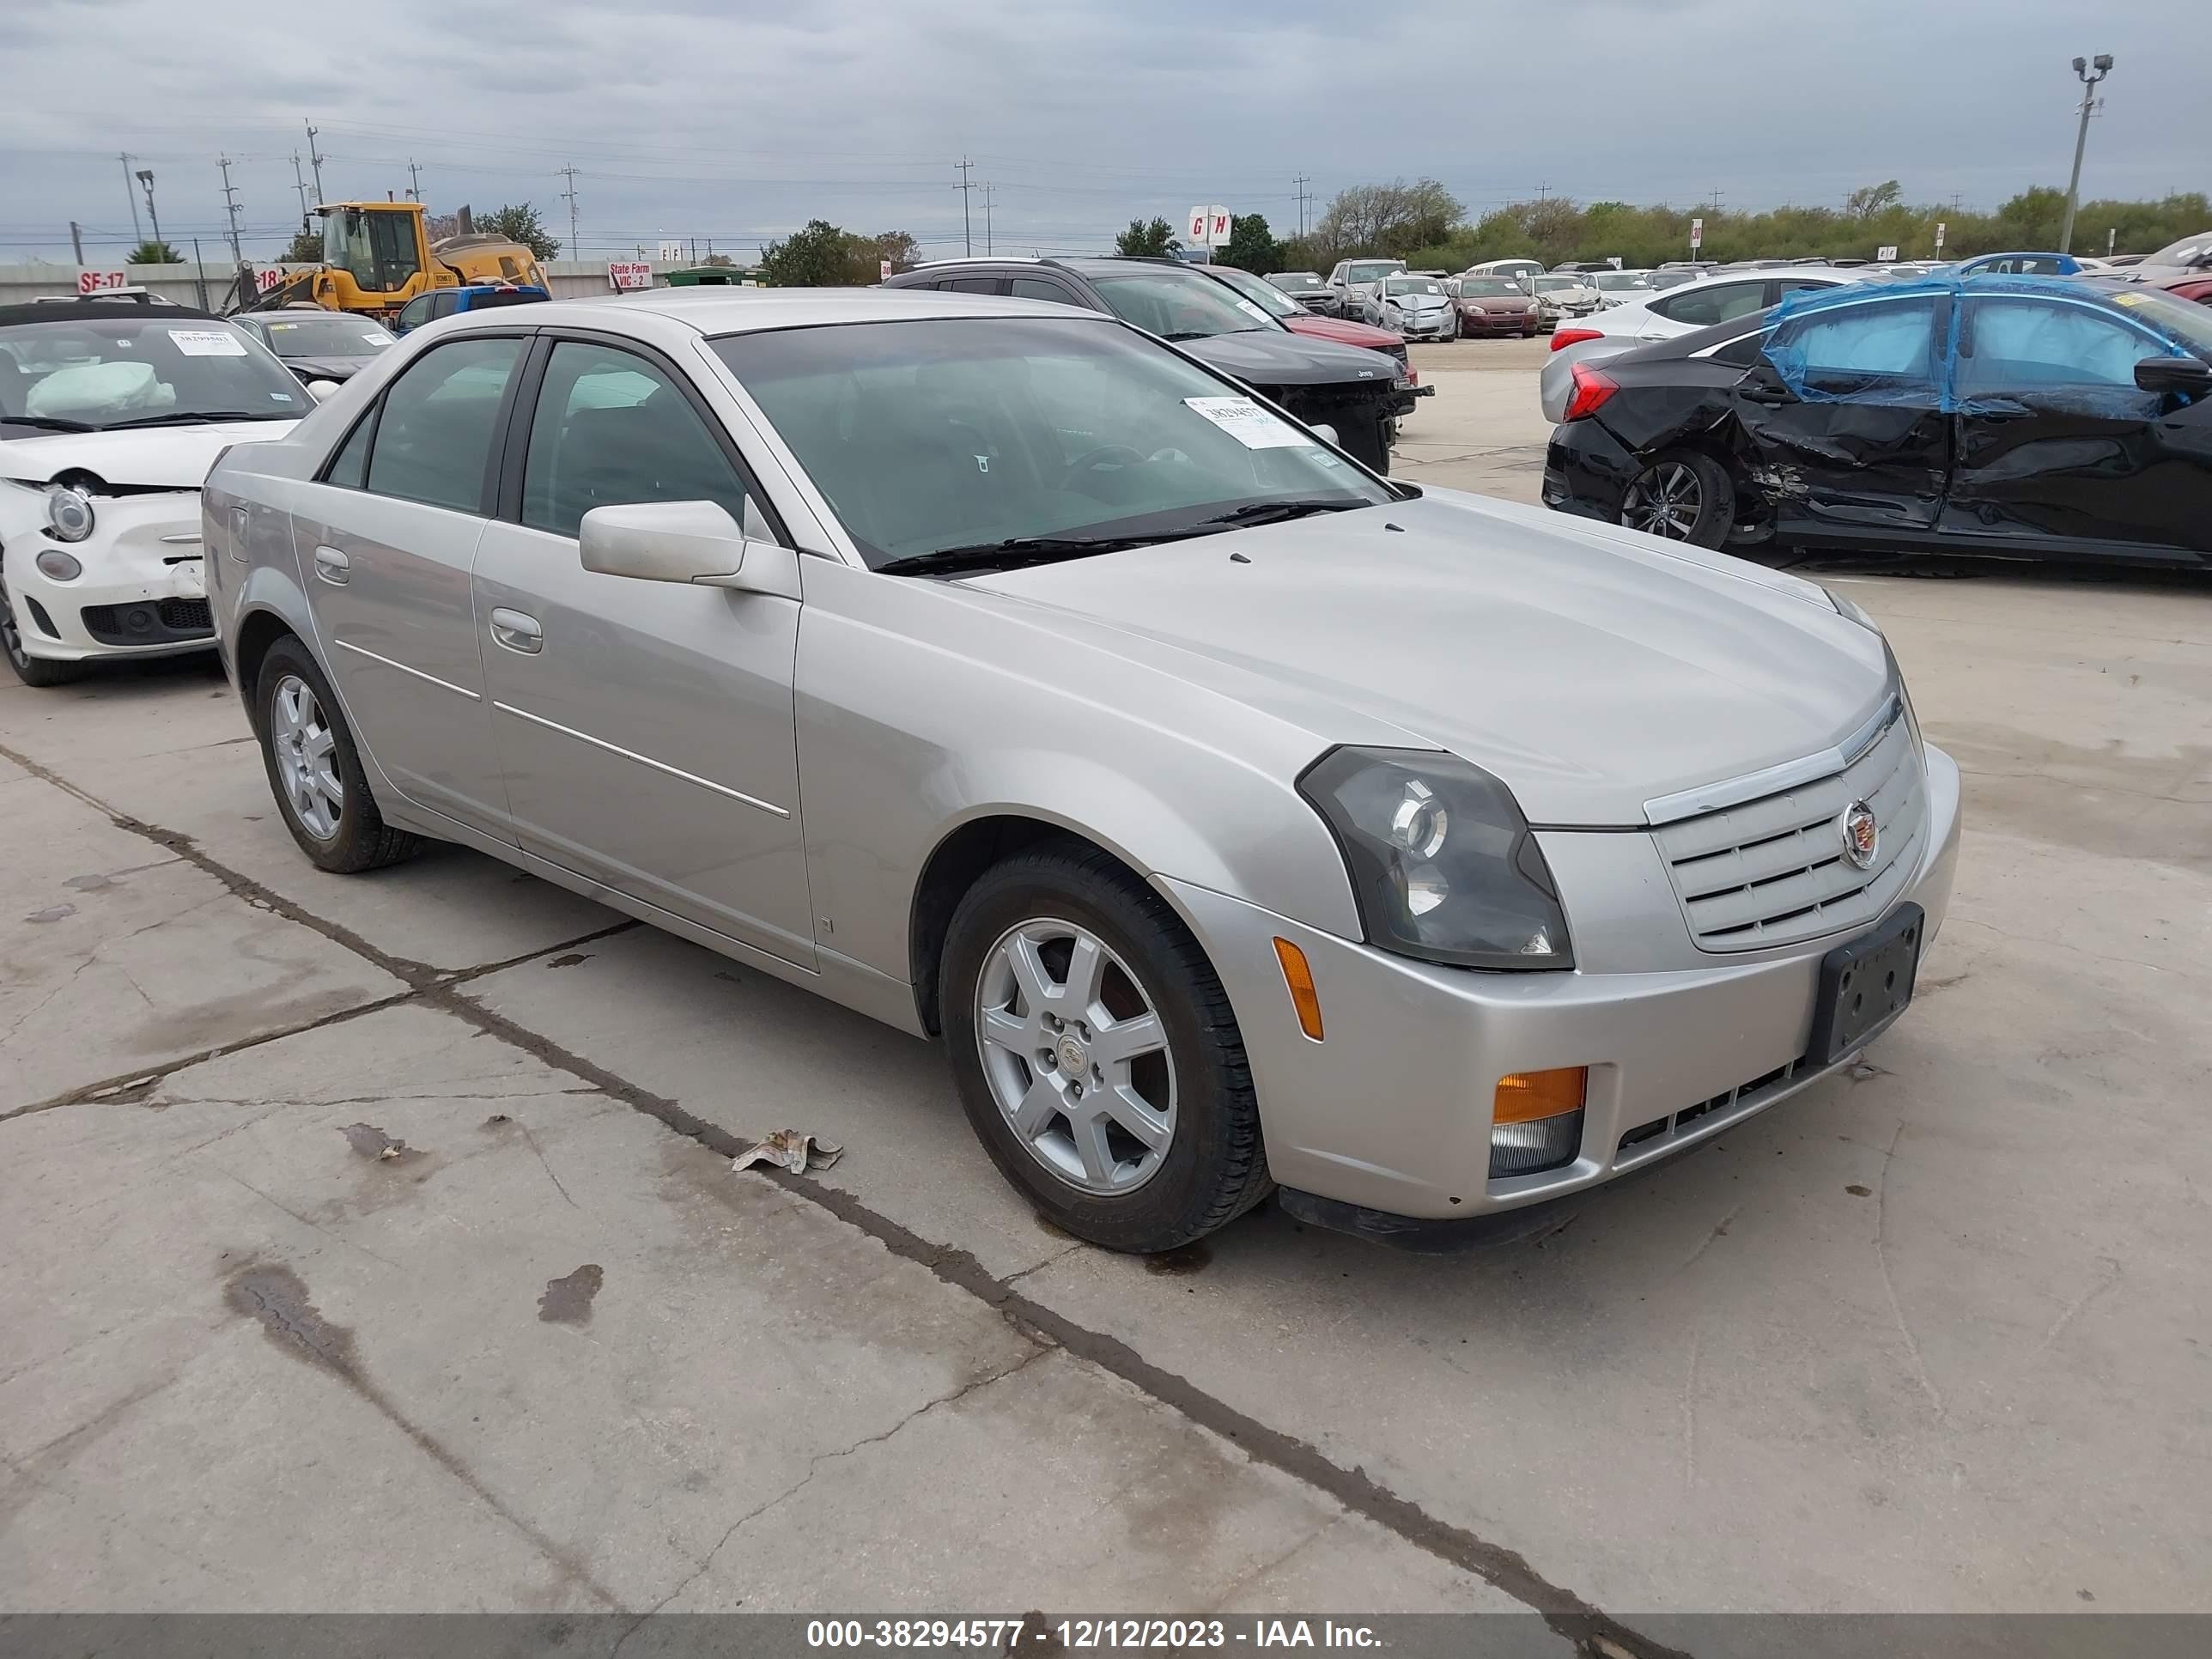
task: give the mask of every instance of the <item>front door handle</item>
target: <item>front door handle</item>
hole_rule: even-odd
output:
[[[490,632],[496,643],[510,650],[526,654],[538,653],[543,645],[543,629],[537,619],[517,611],[500,606],[492,611],[489,620]]]
[[[344,585],[349,580],[350,562],[348,555],[339,550],[325,545],[318,545],[314,550],[313,557],[317,579],[336,585]]]

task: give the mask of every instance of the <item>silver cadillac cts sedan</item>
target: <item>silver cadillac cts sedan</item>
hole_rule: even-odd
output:
[[[945,1047],[974,1130],[1008,1180],[1055,1224],[1103,1246],[1157,1252],[1218,1228],[1267,1195],[1319,1224],[1419,1245],[1510,1230],[1524,1211],[1696,1145],[1850,1061],[1902,1011],[1950,895],[1960,831],[1958,769],[1922,738],[1894,661],[1869,619],[1811,584],[1698,549],[1481,498],[1382,481],[1242,386],[1110,317],[1028,301],[914,291],[694,291],[467,314],[416,331],[277,441],[231,449],[204,490],[209,581],[223,650],[292,835],[321,869],[365,872],[435,838],[471,846]]]

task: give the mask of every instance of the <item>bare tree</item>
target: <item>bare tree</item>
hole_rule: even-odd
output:
[[[1353,186],[1336,195],[1308,239],[1323,263],[1356,253],[1401,258],[1418,249],[1443,243],[1464,216],[1464,207],[1439,181],[1424,179],[1409,185],[1403,180]]]

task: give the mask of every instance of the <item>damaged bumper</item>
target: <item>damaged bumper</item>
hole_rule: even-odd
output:
[[[31,657],[56,660],[163,654],[213,647],[214,629],[206,593],[198,490],[177,490],[98,498],[94,533],[82,543],[65,544],[46,538],[35,527],[10,531],[6,538],[4,575],[23,649]],[[80,574],[58,580],[38,568],[37,555],[49,550],[64,552],[80,566]]]

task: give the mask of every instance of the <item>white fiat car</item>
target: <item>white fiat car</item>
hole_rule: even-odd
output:
[[[214,643],[203,560],[199,490],[211,465],[232,444],[281,437],[313,404],[310,392],[266,348],[227,321],[178,307],[100,301],[0,307],[0,644],[15,676],[33,687],[63,684],[94,659],[209,649]]]

